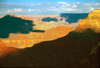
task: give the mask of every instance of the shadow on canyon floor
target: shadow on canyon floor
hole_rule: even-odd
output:
[[[60,17],[65,17],[66,18],[68,16],[67,20],[64,20],[69,23],[74,23],[78,21],[79,19],[83,19],[87,17],[89,13],[62,13],[61,12]]]
[[[48,18],[43,18],[42,21],[45,22],[55,21],[56,22],[59,20],[55,18],[46,17]]]
[[[7,15],[2,18],[0,18],[0,38],[8,38],[10,33],[21,33],[26,34],[30,32],[46,32],[43,30],[33,30],[33,26],[34,28],[35,24],[31,24],[34,22],[30,20],[25,20],[17,17],[9,16],[11,15]]]

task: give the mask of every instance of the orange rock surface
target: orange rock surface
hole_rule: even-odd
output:
[[[17,16],[11,13],[12,14],[8,14],[8,15],[16,17],[20,17],[22,19],[28,20],[32,20],[34,25],[34,22],[37,26],[39,24],[40,29],[41,27],[40,27],[42,23],[44,26],[41,26],[44,27],[47,25],[47,28],[52,28],[44,31],[46,32],[42,33],[40,33],[36,32],[38,33],[32,32],[31,32],[27,34],[15,34],[11,33],[9,36],[9,38],[4,39],[0,39],[3,41],[1,42],[5,44],[0,44],[2,45],[6,44],[4,45],[12,47],[21,48],[32,47],[34,44],[39,43],[43,41],[54,40],[58,38],[62,37],[68,34],[69,32],[75,30],[71,27],[63,26],[59,26],[55,28],[56,27],[52,24],[47,22],[43,22],[40,20],[34,20],[30,18],[28,17],[30,16],[20,15],[22,16]],[[54,15],[47,15],[48,18],[48,16],[51,17],[56,17],[60,19],[61,18],[57,15],[52,16]],[[39,18],[37,17],[42,18],[46,16],[40,17],[41,15],[40,16],[36,16],[37,18]],[[46,25],[44,25],[45,23]]]
[[[16,48],[7,46],[7,45],[0,40],[0,57],[4,56],[10,52],[15,51],[18,49]]]
[[[44,38],[49,40],[50,39],[51,40],[59,38],[64,36],[68,34],[69,32],[75,30],[71,27],[63,26],[59,26],[56,28],[53,27],[52,29],[46,30],[44,34]]]
[[[1,57],[13,51],[19,50],[17,49],[20,48],[32,47],[34,44],[39,43],[44,41],[53,40],[54,40],[58,38],[62,37],[66,35],[71,31],[74,30],[72,27],[62,26],[58,26],[57,28],[53,27],[54,28],[49,27],[52,28],[47,30],[43,33],[39,33],[31,32],[27,34],[13,34],[13,33],[9,35],[9,38],[4,39],[0,39],[0,55]],[[36,23],[41,25],[42,24],[47,24],[48,25],[48,22],[43,22],[39,20],[37,21],[32,19],[27,16],[23,16],[19,18],[22,18],[20,19],[30,20],[34,21],[33,24]],[[7,14],[14,17],[20,17],[18,16],[17,16],[11,13],[12,14]],[[51,23],[51,25],[49,24],[51,27],[52,25]],[[59,16],[58,18],[60,19]]]
[[[13,39],[28,39],[28,37],[24,36],[26,35],[21,34],[19,35],[15,38]]]
[[[16,17],[18,16],[12,13],[8,14],[9,15],[15,17]]]
[[[95,10],[91,12],[88,16],[88,17],[85,18],[81,20],[79,25],[75,31],[80,32],[82,32],[82,28],[83,29],[91,28],[95,30],[95,32],[100,32],[100,9],[95,9]]]
[[[75,30],[71,27],[61,26],[59,26],[56,28],[52,27],[54,28],[47,30],[43,33],[39,33],[31,32],[28,34],[27,35],[23,34],[19,34],[14,38],[12,38],[8,39],[10,38],[6,39],[2,39],[3,43],[4,43],[8,46],[19,48],[23,48],[30,47],[37,43],[39,43],[43,41],[54,40],[58,38],[62,37],[68,34],[69,32]],[[10,36],[11,36],[11,35],[10,34]]]

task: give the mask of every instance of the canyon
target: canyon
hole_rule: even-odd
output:
[[[34,32],[30,32],[27,34],[15,33],[17,34],[11,33],[10,33],[8,38],[0,38],[0,43],[3,43],[1,44],[0,45],[2,46],[9,47],[7,48],[11,47],[13,49],[14,47],[16,51],[17,47],[19,49],[21,49],[34,46],[34,44],[35,44],[45,41],[50,41],[55,40],[62,37],[66,36],[69,32],[74,31],[78,32],[82,32],[81,28],[82,29],[92,28],[95,29],[96,32],[99,32],[100,25],[99,16],[99,12],[100,10],[97,9],[93,11],[88,15],[89,16],[81,20],[79,20],[78,24],[75,25],[75,27],[77,26],[76,30],[75,28],[74,30],[71,26],[70,28],[71,24],[70,26],[63,26],[65,25],[61,26],[56,26],[53,24],[52,24],[53,26],[48,28],[49,29],[42,28],[46,30],[45,31],[44,33]],[[41,20],[37,20],[37,17],[35,20],[27,16],[18,16],[11,13],[10,16],[14,17],[18,17],[22,19],[29,20],[33,21],[34,24],[38,24],[40,26],[42,25],[40,24],[45,24],[49,22],[42,22]],[[62,22],[64,22],[64,20],[63,18]],[[67,25],[68,23],[65,22]],[[45,25],[43,25],[44,28]],[[40,29],[42,27],[38,28]],[[52,20],[51,22],[53,22]]]

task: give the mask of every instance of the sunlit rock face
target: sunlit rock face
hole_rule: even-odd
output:
[[[27,20],[32,20],[33,22],[33,19],[32,19],[27,16],[23,16],[19,18]]]
[[[54,28],[54,27],[51,29],[45,31],[44,35],[44,39],[51,40],[59,38],[66,36],[69,32],[75,30],[71,27],[61,26],[56,27],[58,28]]]
[[[2,38],[2,42],[6,44],[8,46],[19,48],[21,48],[32,47],[34,44],[39,43],[45,41],[56,40],[54,39],[60,38],[66,36],[69,32],[75,30],[71,27],[61,26],[56,27],[58,28],[54,28],[54,27],[48,30],[47,30],[43,33],[39,33],[31,32],[27,34],[13,34],[9,35],[9,38],[3,39]]]
[[[17,48],[21,48],[32,47],[34,44],[39,43],[45,41],[49,41],[53,40],[66,36],[69,32],[75,30],[72,28],[76,28],[76,26],[78,26],[80,21],[76,22],[78,23],[72,23],[70,24],[64,20],[68,19],[66,18],[62,18],[62,19],[60,22],[61,17],[58,15],[26,15],[28,16],[23,15],[17,16],[11,13],[12,14],[7,14],[14,17],[22,18],[20,19],[30,20],[34,22],[32,23],[36,25],[32,28],[38,30],[45,30],[45,31],[44,33],[34,32],[30,32],[26,34],[16,33],[10,33],[8,38],[2,39],[0,40],[8,46]],[[44,17],[57,18],[58,20],[57,22],[53,21],[48,22],[44,22],[40,20],[37,19],[39,19],[46,18]],[[26,24],[27,26],[27,23]]]
[[[18,49],[16,48],[7,46],[6,43],[2,42],[2,40],[0,40],[0,57],[4,56],[10,52],[15,51]]]
[[[95,9],[95,10],[91,12],[88,16],[89,17],[85,17],[87,18],[81,20],[79,25],[77,29],[76,30],[76,31],[81,32],[82,32],[82,28],[83,29],[91,28],[95,30],[95,32],[100,32],[100,9]]]
[[[18,16],[12,13],[9,13],[11,14],[7,14],[14,17],[18,17]]]
[[[0,18],[3,18],[5,16],[1,16]]]

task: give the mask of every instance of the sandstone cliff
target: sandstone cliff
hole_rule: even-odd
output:
[[[7,55],[9,52],[16,51],[18,49],[16,48],[7,46],[7,45],[0,40],[0,57]]]
[[[85,17],[87,18],[81,20],[79,25],[77,29],[75,30],[78,32],[83,32],[81,31],[88,28],[92,28],[92,29],[96,31],[94,32],[100,32],[100,9],[95,9],[95,10],[91,12],[88,16],[89,17]]]

